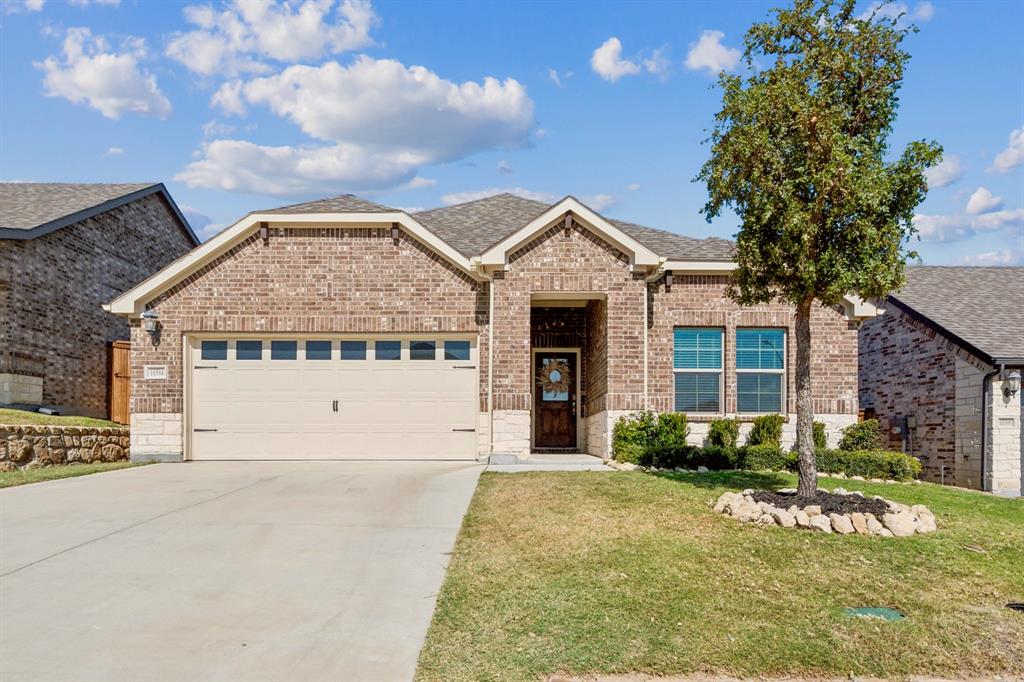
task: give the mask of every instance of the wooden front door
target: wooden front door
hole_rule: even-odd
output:
[[[110,380],[110,396],[109,417],[111,421],[127,425],[129,421],[130,373],[130,343],[126,341],[114,341],[111,345]]]
[[[537,352],[535,356],[534,378],[535,384],[534,390],[535,398],[534,403],[535,427],[534,432],[535,448],[575,448],[577,444],[576,394],[578,362],[576,352]]]

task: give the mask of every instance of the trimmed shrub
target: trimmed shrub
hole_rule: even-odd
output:
[[[702,450],[699,446],[683,445],[678,447],[653,450],[650,455],[648,465],[665,469],[684,468],[695,468],[702,462]]]
[[[613,428],[612,441],[612,455],[618,461],[640,464],[654,440],[654,435],[657,428],[658,417],[655,413],[648,411],[641,411],[628,415],[624,415],[617,420]]]
[[[853,451],[824,449],[818,451],[816,456],[819,471],[830,473],[841,473],[851,476],[861,476],[865,478],[875,478],[905,481],[917,478],[921,471],[921,462],[912,456],[899,452],[880,450],[863,450]]]
[[[709,445],[700,450],[698,458],[686,467],[694,469],[700,466],[705,466],[711,470],[724,470],[728,469],[739,468],[739,465],[736,448],[722,447],[723,446]]]
[[[742,469],[755,470],[764,470],[769,469],[774,470],[793,469],[796,465],[796,453],[784,452],[780,447],[773,445],[749,445],[741,448],[737,451],[737,466]]]
[[[770,414],[758,417],[754,420],[753,425],[747,439],[747,445],[767,445],[781,448],[781,442],[782,428],[785,418],[779,414]]]
[[[840,450],[849,451],[880,450],[883,446],[880,425],[877,419],[869,419],[845,427],[842,432],[842,437],[838,446]]]
[[[731,449],[735,449],[737,445],[740,423],[739,419],[716,419],[710,422],[709,430],[705,442],[705,446],[710,446]]]
[[[816,450],[827,448],[827,442],[826,425],[821,422],[813,422],[813,441]]]

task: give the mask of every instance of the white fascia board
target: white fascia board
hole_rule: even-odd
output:
[[[348,225],[353,227],[378,228],[397,223],[409,234],[463,270],[474,279],[481,279],[471,260],[454,249],[404,212],[386,213],[329,213],[307,214],[256,213],[248,215],[230,227],[194,249],[104,306],[105,310],[114,314],[130,317],[141,315],[147,303],[208,263],[257,230],[263,221],[276,228],[303,228],[312,225]]]
[[[731,272],[736,266],[733,261],[677,261],[667,260],[661,268],[665,271],[672,271],[690,274],[710,274]]]
[[[661,261],[658,256],[602,217],[572,197],[567,197],[549,208],[542,214],[522,228],[493,246],[482,255],[480,261],[483,266],[495,266],[502,267],[507,264],[507,258],[510,253],[552,225],[569,211],[587,227],[630,255],[634,265],[645,267],[658,266]]]

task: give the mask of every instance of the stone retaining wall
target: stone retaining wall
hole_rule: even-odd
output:
[[[69,463],[110,462],[129,459],[129,428],[108,428],[61,426],[0,425],[0,471]]]

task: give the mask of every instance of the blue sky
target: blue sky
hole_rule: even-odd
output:
[[[708,225],[698,213],[706,198],[703,185],[691,182],[708,152],[701,142],[720,102],[713,74],[735,68],[744,31],[779,2],[593,3],[424,3],[351,0],[186,3],[127,0],[0,0],[0,180],[102,182],[163,181],[201,233],[211,234],[251,210],[349,192],[389,205],[412,209],[444,205],[495,191],[511,191],[544,200],[572,193],[608,215],[695,236],[732,236],[737,222],[728,214]],[[905,2],[901,6],[922,30],[905,42],[913,56],[901,95],[902,106],[892,139],[895,150],[913,138],[936,139],[946,148],[946,162],[930,177],[931,191],[919,210],[920,250],[925,264],[1022,264],[1024,254],[1024,2]]]

